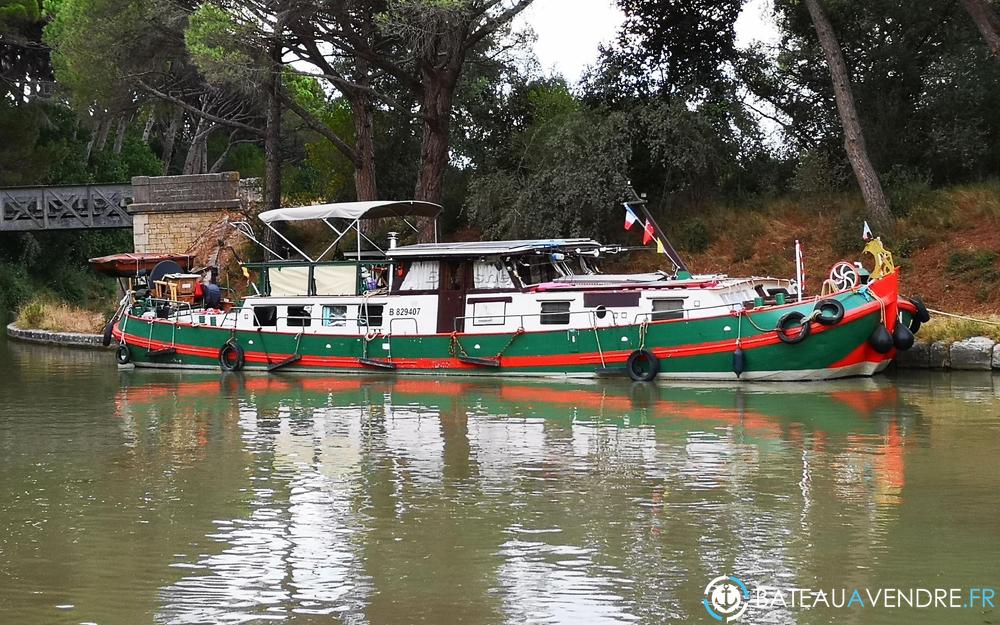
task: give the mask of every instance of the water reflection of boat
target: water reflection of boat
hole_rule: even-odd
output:
[[[907,420],[895,387],[873,379],[804,386],[686,384],[552,383],[408,378],[183,375],[139,370],[124,373],[117,397],[119,414],[153,467],[158,453],[193,467],[229,452],[211,476],[220,502],[231,501],[227,511],[215,510],[205,536],[213,542],[174,564],[184,576],[161,589],[158,622],[219,622],[232,617],[231,603],[248,619],[282,609],[299,614],[351,616],[344,622],[526,622],[528,613],[545,622],[573,622],[583,605],[594,622],[649,621],[660,607],[690,617],[684,597],[701,593],[688,582],[706,569],[705,554],[735,553],[751,562],[769,561],[793,568],[812,557],[811,540],[775,541],[774,536],[807,536],[832,515],[847,519],[839,527],[881,528],[892,523],[903,486]],[[852,538],[848,557],[861,557],[886,534],[879,529],[863,544]],[[658,580],[638,593],[628,580]],[[208,455],[198,445],[200,429],[208,429]]]
[[[634,384],[606,381],[573,381],[539,384],[521,381],[433,380],[403,378],[266,376],[232,374],[221,378],[196,374],[181,378],[171,373],[132,371],[119,392],[119,401],[126,401],[134,407],[155,403],[168,396],[174,401],[202,408],[232,406],[234,401],[248,402],[262,416],[288,407],[317,408],[390,403],[397,406],[410,404],[438,408],[445,412],[477,408],[493,414],[556,419],[576,418],[585,413],[588,420],[607,419],[623,425],[648,425],[667,428],[738,426],[748,430],[776,433],[793,428],[833,433],[871,433],[880,430],[874,417],[879,410],[893,407],[899,399],[895,385],[872,379],[779,386],[764,384],[686,383]]]

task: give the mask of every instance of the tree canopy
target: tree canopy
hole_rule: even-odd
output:
[[[628,184],[647,194],[655,210],[690,213],[715,198],[744,201],[784,192],[813,193],[855,188],[829,65],[807,5],[800,0],[775,0],[772,17],[780,34],[776,44],[737,45],[736,31],[744,0],[617,0],[626,18],[577,86],[542,71],[531,50],[532,33],[510,25],[531,0],[341,0],[321,3],[285,0],[0,0],[0,185],[123,180],[138,173],[194,173],[236,168],[245,176],[272,176],[277,201],[300,202],[413,197],[446,203],[449,229],[470,228],[491,236],[612,234]],[[1000,59],[992,49],[997,5],[987,0],[927,0],[916,6],[906,0],[817,0],[835,33],[868,156],[897,214],[908,210],[897,191],[995,177],[1000,161]]]

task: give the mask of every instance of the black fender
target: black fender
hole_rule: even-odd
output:
[[[633,381],[640,382],[647,382],[653,380],[659,372],[660,368],[660,364],[658,358],[651,352],[644,349],[632,351],[625,363],[626,372]]]
[[[117,348],[116,353],[116,360],[119,365],[128,365],[131,361],[131,356],[130,349],[127,345],[123,343]]]
[[[872,347],[880,354],[887,354],[894,346],[893,338],[883,323],[879,323],[877,327],[873,331],[868,340]]]
[[[242,370],[245,364],[245,351],[239,344],[232,342],[228,342],[220,348],[218,357],[220,368],[224,371],[238,371]]]
[[[914,316],[920,323],[927,323],[930,319],[930,315],[923,300],[918,297],[906,298],[915,306],[917,310]]]
[[[832,326],[838,324],[843,320],[846,311],[842,303],[835,299],[823,299],[816,303],[814,310],[818,310],[822,312],[816,319],[821,325]]]
[[[913,346],[915,338],[914,335],[907,326],[901,323],[897,322],[894,330],[892,334],[893,343],[897,350],[905,351],[909,349]]]
[[[786,314],[780,318],[775,329],[780,340],[787,344],[796,344],[804,340],[811,332],[811,324],[807,322],[803,323],[806,317],[802,312],[794,311]],[[800,328],[799,331],[793,334],[788,331],[794,328]]]

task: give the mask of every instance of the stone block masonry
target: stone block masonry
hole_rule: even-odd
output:
[[[152,177],[137,177],[132,180],[134,200],[127,210],[133,217],[133,239],[135,252],[162,253],[177,253],[186,252],[204,231],[225,216],[231,215],[235,218],[242,210],[240,181],[238,172],[225,172],[216,174]]]

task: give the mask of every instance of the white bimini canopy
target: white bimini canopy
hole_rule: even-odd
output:
[[[597,249],[601,247],[600,243],[591,239],[575,238],[571,239],[555,239],[463,242],[435,243],[425,243],[399,247],[387,251],[386,255],[392,258],[436,257],[478,257],[526,254],[536,252],[587,250]]]
[[[355,220],[414,216],[436,218],[442,210],[441,206],[430,202],[414,201],[368,201],[317,205],[298,207],[281,208],[262,212],[257,217],[265,224],[281,221],[293,221],[339,219]]]

